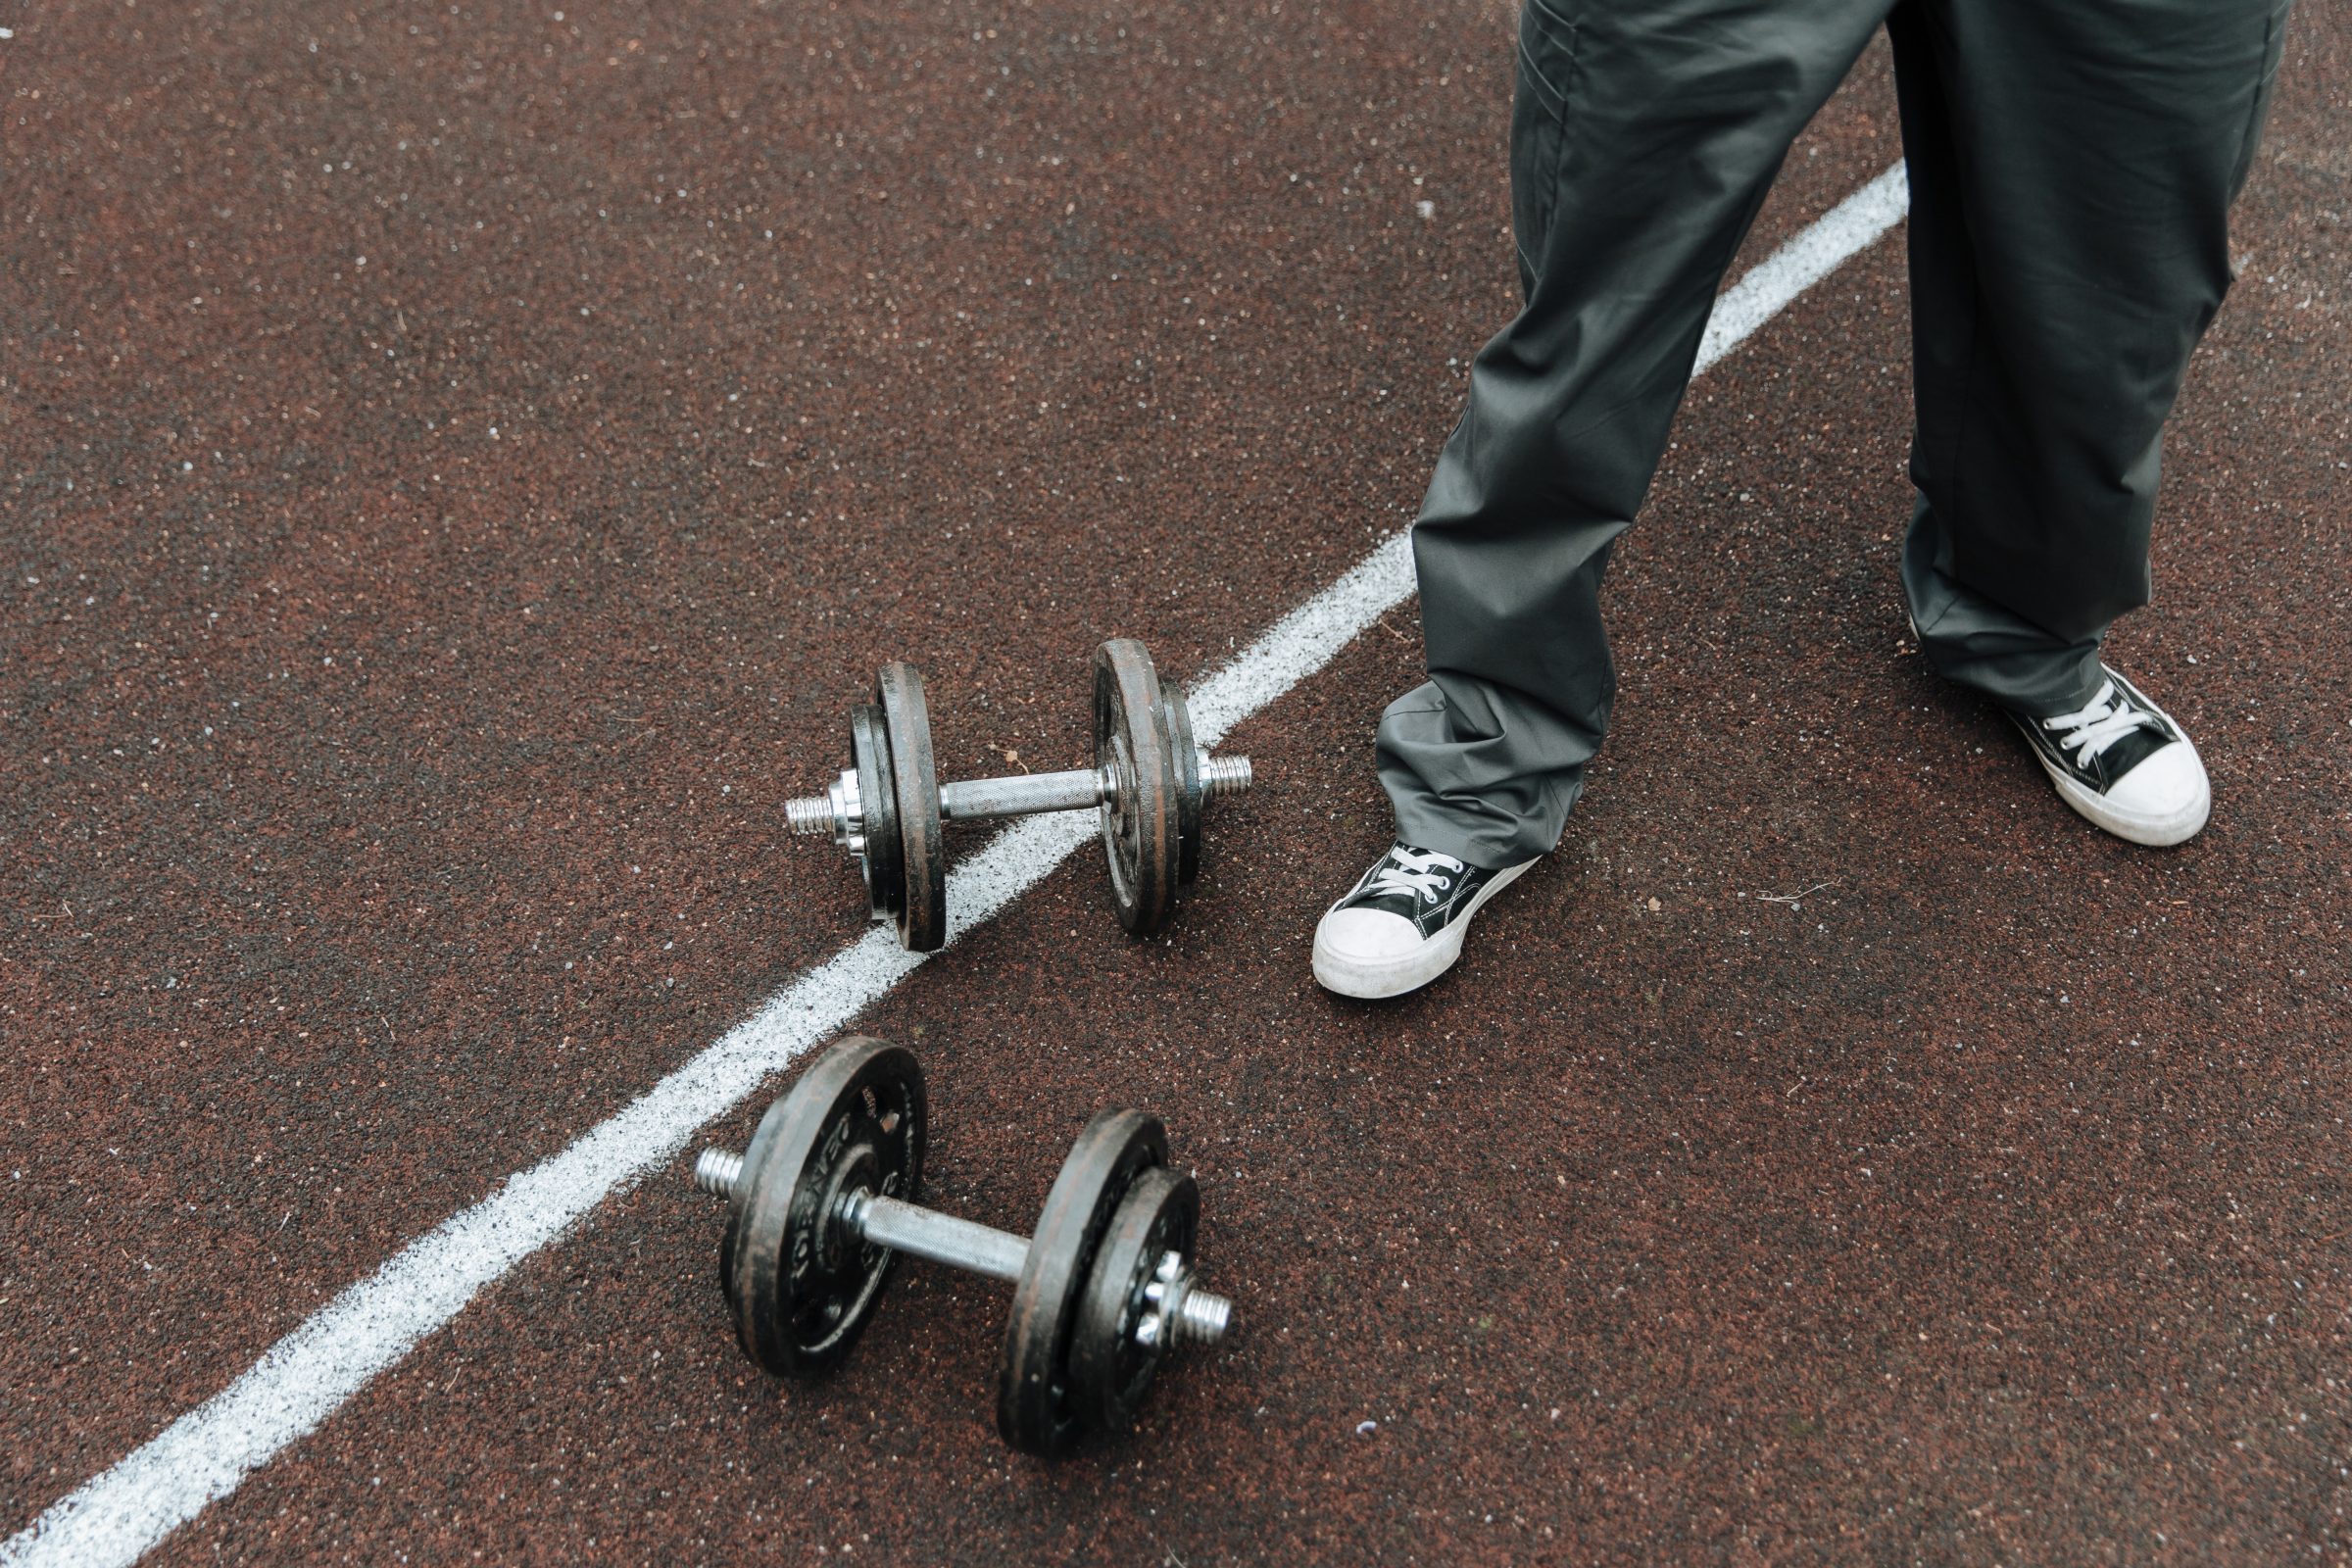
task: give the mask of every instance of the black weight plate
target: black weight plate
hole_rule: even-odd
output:
[[[944,946],[947,937],[946,865],[937,774],[921,676],[910,664],[895,662],[883,665],[876,684],[887,733],[894,783],[905,897],[897,913],[902,945],[911,952],[933,952]]]
[[[1148,1348],[1135,1343],[1136,1323],[1154,1306],[1146,1294],[1163,1257],[1173,1251],[1189,1263],[1194,1253],[1199,1212],[1198,1191],[1192,1177],[1163,1167],[1140,1174],[1117,1208],[1101,1244],[1073,1338],[1069,1359],[1072,1401],[1096,1430],[1124,1431],[1140,1406],[1170,1345],[1170,1325],[1164,1324],[1158,1344]]]
[[[1201,832],[1205,799],[1200,769],[1200,753],[1195,740],[1183,687],[1171,680],[1162,686],[1162,708],[1177,777],[1179,812],[1179,856],[1178,886],[1180,891],[1190,889],[1197,880],[1201,855]]]
[[[876,704],[854,706],[851,716],[853,764],[858,781],[864,849],[864,870],[873,913],[895,920],[906,902],[899,811],[883,711]]]
[[[808,1374],[831,1366],[846,1353],[878,1298],[895,1257],[889,1250],[848,1242],[832,1219],[840,1199],[861,1188],[913,1202],[919,1196],[925,1148],[927,1103],[922,1074],[910,1052],[868,1037],[850,1036],[828,1049],[763,1116],[745,1154],[721,1250],[721,1281],[745,1353],[771,1374]]]
[[[1147,936],[1162,928],[1172,913],[1177,888],[1181,821],[1174,758],[1159,684],[1146,649],[1131,639],[1103,642],[1093,658],[1095,763],[1110,772],[1114,787],[1101,808],[1101,826],[1119,921],[1130,933]]]
[[[1052,1187],[1030,1243],[1023,1271],[1015,1287],[1000,1368],[997,1426],[1005,1442],[1018,1450],[1049,1455],[1064,1451],[1080,1433],[1087,1413],[1071,1396],[1068,1357],[1073,1333],[1101,1241],[1126,1193],[1142,1173],[1166,1163],[1165,1132],[1156,1117],[1131,1109],[1098,1113],[1082,1132]]]

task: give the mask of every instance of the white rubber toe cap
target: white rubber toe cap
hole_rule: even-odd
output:
[[[2180,740],[2155,752],[2100,795],[2066,775],[2043,759],[2041,762],[2067,804],[2097,826],[2131,842],[2156,848],[2182,844],[2206,826],[2211,807],[2210,783],[2198,755],[2191,744]]]
[[[2196,750],[2185,742],[2177,742],[2159,750],[2140,762],[2107,791],[2104,804],[2117,820],[2113,830],[2135,842],[2152,845],[2175,845],[2192,836],[2204,826],[2210,813],[2211,795],[2208,777]]]
[[[1349,963],[1379,963],[1402,958],[1423,945],[1421,931],[1408,919],[1383,910],[1359,907],[1330,910],[1322,919],[1316,933],[1316,949]]]
[[[1319,984],[1340,995],[1362,1000],[1384,999],[1412,991],[1444,972],[1459,954],[1466,920],[1426,939],[1412,921],[1387,911],[1359,907],[1328,910],[1317,926],[1312,947],[1312,971]]]

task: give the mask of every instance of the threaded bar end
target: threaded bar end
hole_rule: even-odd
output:
[[[835,819],[832,802],[825,796],[789,799],[784,806],[790,830],[794,835],[808,836],[832,834]]]
[[[1253,776],[1250,760],[1247,756],[1214,757],[1202,756],[1200,764],[1200,775],[1204,797],[1211,799],[1223,796],[1243,794],[1252,786]]]
[[[731,1199],[744,1167],[744,1155],[739,1152],[714,1147],[705,1149],[698,1157],[693,1174],[693,1184],[697,1189],[722,1199]]]
[[[1186,1292],[1176,1310],[1173,1323],[1174,1337],[1178,1342],[1210,1345],[1217,1343],[1229,1330],[1234,1303],[1220,1296],[1196,1289]]]

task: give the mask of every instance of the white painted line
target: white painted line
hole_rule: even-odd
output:
[[[733,1108],[812,1045],[828,1039],[925,961],[899,949],[889,927],[875,927],[576,1142],[410,1244],[277,1343],[246,1373],[127,1456],[61,1499],[0,1547],[0,1568],[99,1568],[129,1564],[286,1447],[315,1430],[339,1406],[462,1310],[474,1295],[568,1230],[609,1196],[675,1156],[699,1128]],[[1409,536],[1396,534],[1189,694],[1198,737],[1206,746],[1320,669],[1373,621],[1413,595]],[[1698,364],[1705,368],[1811,284],[1888,229],[1903,212],[1900,168],[1880,177],[1754,269],[1720,300]],[[952,874],[949,942],[991,918],[1094,837],[1090,817],[1074,813],[1029,818],[1002,832]],[[1738,324],[1717,331],[1736,305]]]
[[[1694,374],[1706,370],[1806,290],[1880,238],[1905,216],[1909,204],[1905,167],[1899,162],[1859,189],[1748,271],[1716,301],[1696,359]]]

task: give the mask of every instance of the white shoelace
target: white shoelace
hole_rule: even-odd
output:
[[[2055,733],[2060,748],[2076,750],[2078,764],[2084,764],[2095,759],[2114,742],[2141,726],[2155,727],[2158,722],[2154,715],[2136,708],[2112,680],[2105,681],[2088,706],[2077,711],[2040,720],[2044,727]]]
[[[1365,888],[1367,895],[1418,895],[1422,902],[1435,905],[1450,886],[1451,876],[1444,873],[1458,873],[1467,869],[1466,863],[1438,852],[1418,854],[1396,849],[1377,870]]]

